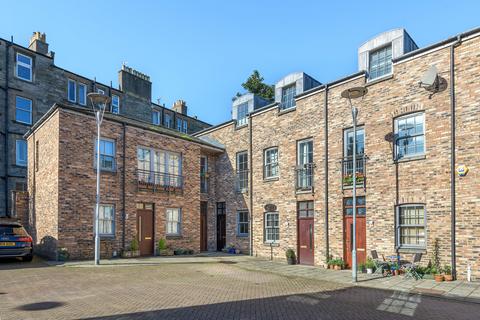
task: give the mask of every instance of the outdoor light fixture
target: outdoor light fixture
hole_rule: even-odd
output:
[[[353,155],[352,159],[353,187],[352,193],[353,209],[353,223],[352,246],[352,278],[353,282],[357,282],[357,271],[356,238],[356,182],[357,178],[356,157],[356,132],[358,109],[352,103],[352,99],[363,98],[368,91],[365,87],[353,87],[343,91],[341,94],[342,98],[348,99],[352,114],[353,124]]]
[[[100,196],[100,136],[100,127],[103,120],[104,113],[107,105],[111,100],[110,97],[103,94],[97,93],[89,93],[87,96],[91,102],[96,121],[97,127],[96,166],[97,179],[96,184],[96,196],[95,219],[95,265],[99,265],[100,261],[100,248],[99,225],[99,218]]]

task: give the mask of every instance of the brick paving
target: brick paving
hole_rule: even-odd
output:
[[[404,292],[360,287],[353,287],[349,284],[281,274],[267,270],[247,270],[254,264],[252,259],[227,260],[223,259],[204,259],[200,258],[156,264],[120,263],[97,267],[89,267],[84,264],[66,267],[51,266],[38,260],[30,264],[8,261],[0,261],[0,319],[210,319],[473,319],[480,313],[480,304],[442,299]]]

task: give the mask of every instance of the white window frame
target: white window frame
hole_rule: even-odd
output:
[[[295,99],[296,93],[296,81],[295,83],[284,86],[281,90],[281,102],[280,109],[283,110],[288,110],[296,107],[296,103]],[[292,97],[291,91],[293,88],[293,95]],[[292,98],[290,99],[284,99],[285,97],[288,98]]]
[[[173,119],[171,115],[167,113],[166,113],[164,117],[165,117],[165,127],[172,129],[172,125]]]
[[[248,102],[244,102],[246,103],[239,104],[237,107],[237,127],[239,127],[244,126],[248,124]],[[240,112],[243,108],[245,109],[244,111]]]
[[[207,179],[208,171],[208,157],[206,156],[201,156],[200,167],[200,189],[201,193],[208,193],[208,177]],[[202,158],[204,161],[204,165],[202,165]]]
[[[395,210],[396,210],[395,214],[396,224],[396,244],[397,248],[402,249],[417,249],[421,250],[426,249],[427,241],[427,215],[426,208],[425,204],[417,203],[411,203],[407,204],[403,204],[396,206]],[[410,208],[413,207],[419,207],[423,208],[423,224],[400,224],[400,213],[401,209],[406,208]],[[401,244],[401,234],[402,228],[410,228],[423,228],[423,241],[424,239],[423,245]]]
[[[100,204],[99,209],[99,235],[102,237],[114,237],[115,235],[115,206],[112,204]],[[111,220],[109,219],[105,219],[104,212],[105,212],[105,208],[111,208],[112,212],[112,216]],[[103,226],[104,227],[106,222],[111,223],[111,232],[104,232]],[[103,219],[102,216],[102,211],[103,213]],[[94,228],[95,230],[95,225]]]
[[[154,183],[158,181],[162,183],[170,182],[169,186],[176,187],[183,187],[183,178],[182,174],[183,156],[181,153],[164,150],[155,149],[142,146],[137,147],[137,170],[142,173],[138,176],[140,182]],[[148,160],[149,169],[145,169],[139,165],[140,163],[138,157],[139,150],[148,151]],[[157,171],[155,169],[155,153],[164,153],[164,157],[165,161],[163,165],[159,167]],[[178,162],[175,164],[172,156],[178,157]],[[173,172],[172,167],[178,168],[178,173]],[[173,182],[172,181],[172,176],[174,177]]]
[[[27,141],[22,139],[17,139],[15,142],[15,151],[16,165],[19,166],[26,167],[28,163],[28,148]],[[22,146],[26,147],[25,148],[25,159],[21,159],[19,151]]]
[[[184,119],[183,122],[182,132],[186,134],[188,133],[188,124],[187,120]]]
[[[236,154],[236,166],[237,188],[237,192],[242,193],[246,193],[248,189],[249,173],[248,167],[249,165],[248,152],[246,151],[241,151]],[[245,155],[245,159],[247,160],[242,162],[242,163],[246,164],[244,169],[240,171],[240,157],[242,156]],[[240,185],[240,181],[244,181],[245,185],[243,187]]]
[[[266,179],[270,179],[279,177],[279,154],[278,147],[270,147],[272,148],[265,149],[264,152],[264,178]],[[269,157],[267,156],[269,152],[273,152],[271,151],[276,151],[276,162],[271,162]],[[268,169],[267,169],[270,165],[270,172],[271,172],[275,171],[272,169],[275,165],[276,167],[276,174],[272,175],[268,175]]]
[[[409,114],[397,117],[394,120],[394,160],[399,160],[412,158],[421,157],[425,156],[426,152],[426,121],[425,112],[416,112],[414,113],[409,113]],[[415,118],[420,115],[422,115],[423,121],[423,133],[417,133],[407,137],[416,137],[423,136],[423,152],[417,152],[410,154],[405,154],[401,157],[399,157],[399,150],[397,142],[406,138],[406,136],[399,138],[398,135],[399,133],[398,122],[410,118]]]
[[[99,93],[105,95],[105,90],[98,88],[97,89],[97,93]]]
[[[264,242],[267,243],[279,243],[280,239],[280,219],[279,212],[277,211],[275,212],[265,212],[264,215]],[[269,227],[267,226],[268,218],[269,215],[277,215],[278,226]],[[267,229],[277,229],[278,231],[278,239],[269,239]]]
[[[32,82],[33,80],[33,58],[27,55],[17,52],[16,54],[16,58],[15,75],[18,78],[25,81]],[[20,76],[18,72],[18,67],[20,66],[29,69],[29,79],[26,79]],[[30,65],[27,64],[23,62],[19,61],[18,57],[21,56],[30,60]]]
[[[157,110],[152,110],[152,123],[155,125],[161,125],[161,112]],[[157,115],[157,117],[158,121],[156,123],[155,119],[155,115]]]
[[[249,235],[249,222],[250,224],[249,217],[249,211],[247,210],[241,210],[237,211],[237,236],[244,237]],[[246,216],[246,221],[242,221],[241,222],[240,217],[243,214],[247,215]],[[241,232],[241,226],[244,226],[242,225],[246,225],[246,232]]]
[[[107,171],[112,172],[116,171],[116,141],[112,139],[105,138],[101,138],[99,142],[105,142],[112,143],[113,147],[113,155],[101,153],[101,150],[100,153],[100,157],[104,156],[109,157],[113,157],[113,168],[110,168],[102,166],[102,159],[100,159],[100,170],[103,171]],[[95,137],[94,144],[94,167],[96,170],[97,162],[97,140]]]
[[[33,100],[20,96],[16,95],[18,96],[15,96],[15,121],[17,122],[26,124],[31,125],[32,123]],[[28,112],[30,114],[29,121],[30,122],[25,122],[18,119],[17,116],[17,109],[24,112]],[[18,106],[17,101],[18,98],[23,99],[27,101],[29,101],[30,105],[29,110],[25,109],[22,108]]]
[[[111,105],[111,110],[113,114],[120,114],[120,97],[117,95],[113,94],[112,96]],[[116,105],[114,102],[116,97],[117,101]],[[116,107],[116,111],[114,111],[114,107]]]
[[[180,208],[167,208],[166,211],[166,215],[165,219],[166,223],[166,229],[165,234],[168,236],[181,236],[182,232],[182,209]],[[175,212],[175,210],[178,214],[178,220],[169,220],[169,211],[171,212]],[[177,232],[173,233],[172,232],[168,232],[169,228],[169,224],[176,224],[176,226]]]
[[[390,43],[386,45],[379,48],[376,48],[368,52],[368,81],[372,81],[378,79],[389,76],[393,73],[393,60],[392,62],[393,54],[393,48],[392,43]],[[390,48],[390,61],[385,63],[390,63],[390,72],[382,74],[383,75],[378,75],[374,77],[371,76],[371,67],[372,55],[384,50],[388,48]]]
[[[67,99],[69,102],[76,103],[77,99],[77,92],[76,88],[77,84],[75,80],[69,79],[67,81]],[[71,94],[71,84],[73,84],[73,98],[72,100],[70,96]]]
[[[79,82],[78,85],[78,102],[79,104],[84,106],[87,105],[87,85],[83,83]],[[84,91],[83,90],[83,95],[81,94],[80,87],[82,87]],[[82,101],[83,98],[83,103]]]

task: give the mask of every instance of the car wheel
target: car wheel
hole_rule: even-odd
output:
[[[23,256],[22,261],[27,262],[31,262],[33,258],[33,255],[28,255],[24,257]]]

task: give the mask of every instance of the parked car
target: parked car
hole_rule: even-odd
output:
[[[0,221],[0,258],[5,257],[21,257],[23,261],[32,261],[33,257],[33,247],[32,238],[27,232],[21,224],[16,222],[4,222]]]

